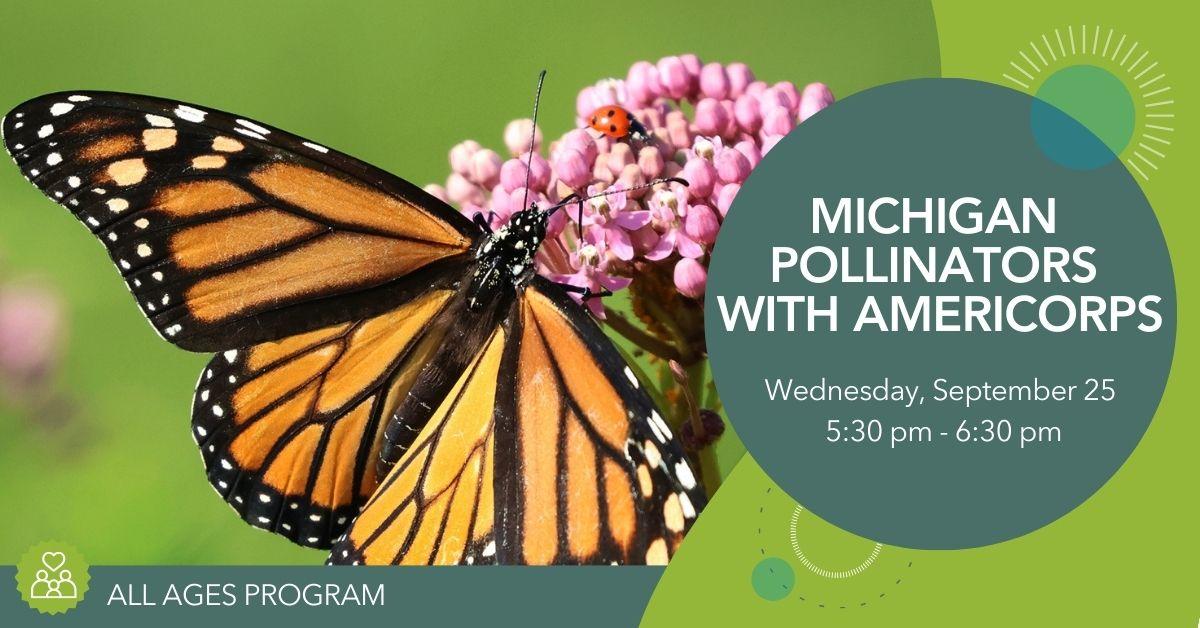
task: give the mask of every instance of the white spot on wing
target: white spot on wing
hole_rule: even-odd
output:
[[[627,365],[624,369],[624,373],[634,388],[639,388],[640,384],[637,378],[631,369]]]
[[[46,163],[51,166],[57,165],[62,162],[62,157],[60,153],[54,152],[48,155],[46,159]]]
[[[47,124],[39,129],[37,134],[39,138],[45,138],[51,135],[54,131],[53,125]]]
[[[249,130],[241,128],[235,128],[235,131],[243,135],[254,138],[260,140],[265,140],[264,136],[256,132]]]
[[[686,493],[678,493],[678,495],[684,516],[689,519],[694,518],[697,514],[694,507]]]
[[[60,116],[71,111],[74,107],[74,105],[69,103],[56,103],[50,107],[50,112],[52,116]]]
[[[683,488],[690,490],[696,486],[696,481],[693,473],[686,461],[681,460],[675,464],[675,474]]]
[[[174,127],[174,122],[170,119],[163,116],[152,114],[146,114],[145,117],[148,123],[155,127]]]
[[[179,105],[174,111],[175,115],[180,118],[191,122],[198,123],[202,122],[207,114],[203,111],[186,105]]]
[[[328,153],[329,149],[321,145],[306,141],[302,144],[312,149],[322,153]]]
[[[68,97],[68,101],[75,102],[84,102],[92,100],[90,97],[83,95],[73,95]]]
[[[235,350],[227,350],[223,355],[227,362],[232,364],[237,357],[239,351]]]
[[[651,420],[654,425],[655,423],[661,432],[661,435],[665,435],[666,438],[660,438],[660,441],[665,443],[667,438],[668,439],[672,437],[672,433],[671,431],[663,419],[656,410],[651,410]]]
[[[240,118],[235,121],[239,124],[260,134],[265,135],[269,134],[270,130],[253,122]]]

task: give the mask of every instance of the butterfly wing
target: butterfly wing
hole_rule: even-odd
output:
[[[328,548],[331,539],[341,534],[377,486],[375,462],[379,455],[382,429],[393,411],[407,396],[422,369],[437,351],[451,322],[457,315],[455,293],[452,285],[435,285],[408,299],[401,306],[378,315],[359,318],[279,340],[217,354],[201,375],[194,401],[192,426],[212,485],[247,522],[307,546]]]
[[[231,114],[157,98],[103,92],[71,92],[42,96],[18,106],[0,123],[6,147],[25,176],[45,194],[68,209],[104,243],[141,309],[162,337],[185,349],[214,352],[282,338],[394,306],[396,297],[444,272],[439,264],[467,252],[479,230],[458,212],[412,185],[381,170],[295,135]]]
[[[646,394],[598,325],[556,286],[537,277],[511,309],[505,325],[497,329],[425,427],[384,480],[344,538],[334,544],[331,563],[400,564],[666,564],[706,499],[680,446]]]

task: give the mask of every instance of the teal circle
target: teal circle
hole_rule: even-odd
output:
[[[777,601],[787,597],[793,589],[795,582],[795,572],[788,562],[780,558],[774,557],[768,557],[758,562],[751,573],[751,583],[757,595],[768,601]]]
[[[1097,168],[1111,162],[1128,146],[1133,134],[1135,119],[1133,98],[1121,80],[1105,69],[1090,65],[1077,65],[1061,69],[1049,76],[1039,87],[1030,109],[1030,124],[1035,139],[1044,153],[1058,164],[1071,168],[1084,170]]]
[[[732,424],[754,458],[788,494],[825,521],[857,535],[889,545],[923,549],[962,549],[1006,541],[1045,526],[1078,506],[1113,476],[1145,433],[1164,390],[1175,342],[1177,303],[1169,253],[1153,209],[1121,161],[1090,170],[1068,169],[1046,158],[1029,132],[1030,95],[987,83],[953,79],[924,79],[881,86],[851,96],[802,123],[771,150],[744,185],[730,210],[713,253],[706,296],[706,338],[715,382]],[[1029,233],[913,229],[909,233],[813,228],[813,199],[850,199],[847,214],[858,214],[856,199],[910,199],[912,211],[924,211],[924,200],[978,198],[981,223],[989,220],[999,199],[1010,199],[1019,217],[1026,196],[1045,209],[1051,197],[1056,203],[1053,234],[1030,222]],[[941,308],[947,323],[962,325],[966,297],[983,301],[1006,322],[1002,331],[961,331],[932,328],[897,331],[870,326],[853,331],[864,305],[874,298],[884,319],[905,326],[893,306]],[[1054,246],[1069,255],[1088,246],[1095,271],[1090,280],[1041,279],[1025,282],[1005,280],[994,261],[991,281],[975,248],[1032,251],[1012,258],[1010,274],[1028,273],[1029,259]],[[968,408],[961,400],[935,399],[938,379],[947,392],[952,386],[1073,387],[1072,397],[1032,400],[976,399]],[[761,304],[759,329],[747,332],[746,317],[729,330],[729,316],[739,295],[753,304],[758,297],[802,297],[790,332],[787,301],[773,306],[775,330],[766,330],[770,304]],[[1144,312],[1105,321],[1082,330],[1080,311],[1101,301],[1108,312],[1120,308],[1111,297],[1145,300],[1159,321]],[[933,282],[922,277],[920,264],[896,264],[911,269],[911,280],[887,281],[892,247],[915,253],[922,261],[932,246],[937,256]],[[772,399],[768,392],[777,380],[788,390],[834,385],[856,387],[855,399],[831,394],[816,400]],[[799,257],[818,246],[830,254],[812,256],[810,277],[827,273],[831,260],[848,259],[852,279],[814,280],[800,274]],[[879,421],[881,438],[899,427],[908,443],[866,442],[855,432],[854,420]],[[808,330],[808,302],[825,309],[838,298],[837,330],[823,316]],[[797,265],[773,277],[776,247],[795,250]],[[909,405],[892,398],[897,386],[918,387],[923,401]],[[1111,380],[1112,390],[1087,388],[1090,378]],[[1076,323],[1054,331],[1068,317],[1065,302],[1074,306]],[[1061,268],[1067,277],[1087,272],[1071,261]],[[969,269],[974,281],[941,270],[963,267]],[[884,224],[895,223],[901,210],[880,213]],[[1027,331],[1013,329],[1031,320],[1046,321]],[[963,255],[957,265],[946,261],[954,247]],[[867,264],[884,281],[866,281]],[[1021,447],[1023,427],[1031,440]]]

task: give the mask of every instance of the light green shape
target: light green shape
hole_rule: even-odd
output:
[[[1134,102],[1123,82],[1106,69],[1091,65],[1072,65],[1054,72],[1039,86],[1035,96],[1056,107],[1073,118],[1097,136],[1114,154],[1119,155],[1127,146],[1133,134],[1135,119]]]
[[[877,563],[858,577],[844,582],[857,584],[896,569],[902,582],[884,597],[857,611],[806,606],[797,600],[812,588],[799,571],[796,592],[784,603],[766,603],[745,586],[745,575],[761,557],[754,515],[768,479],[749,456],[744,458],[702,516],[659,584],[642,624],[650,626],[768,625],[867,626],[1195,626],[1200,615],[1199,545],[1194,542],[1200,511],[1196,488],[1200,459],[1195,453],[1200,434],[1194,383],[1200,378],[1200,334],[1200,309],[1186,306],[1187,295],[1200,294],[1200,249],[1194,243],[1200,220],[1192,201],[1194,172],[1200,170],[1200,145],[1184,135],[1184,121],[1200,119],[1200,101],[1181,99],[1169,108],[1178,118],[1148,118],[1140,103],[1135,114],[1139,140],[1168,154],[1147,182],[1134,173],[1155,210],[1170,249],[1180,301],[1178,338],[1170,378],[1158,412],[1138,447],[1114,477],[1084,504],[1053,524],[1018,539],[978,549],[954,551],[917,551],[885,547]],[[1136,94],[1171,86],[1153,100],[1170,100],[1168,94],[1200,92],[1200,78],[1194,71],[1194,10],[1164,3],[1101,3],[1072,0],[1051,3],[1038,0],[1014,0],[1002,3],[936,1],[935,5],[944,75],[1013,85],[1001,76],[1014,73],[1009,61],[1023,63],[1019,48],[1042,65],[1028,45],[1035,38],[1050,61],[1039,35],[1044,32],[1058,51],[1054,29],[1058,27],[1069,52],[1067,25],[1073,25],[1077,52],[1043,72],[1074,63],[1091,63],[1108,69],[1128,86],[1138,86],[1164,71],[1167,76]],[[1102,25],[1100,48],[1110,27],[1114,29],[1113,48],[1124,32],[1129,37],[1116,61],[1083,55],[1078,44],[1085,20],[1090,48],[1096,25]],[[1118,65],[1132,41],[1141,43],[1126,67],[1146,49],[1151,53],[1132,74]],[[1161,146],[1140,136],[1145,122],[1178,130],[1146,130],[1173,143]],[[1160,65],[1134,84],[1133,80],[1153,59]],[[825,14],[816,10],[808,20],[822,23]],[[786,539],[786,531],[777,526],[772,538]],[[767,554],[785,555],[778,546],[767,546]]]

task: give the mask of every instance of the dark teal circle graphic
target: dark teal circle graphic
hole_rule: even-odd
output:
[[[1082,503],[1114,474],[1146,431],[1165,387],[1175,340],[1176,299],[1169,255],[1153,209],[1119,160],[1085,171],[1048,159],[1029,129],[1031,96],[988,83],[930,78],[882,86],[852,96],[801,124],[766,156],[735,199],[713,254],[706,303],[706,337],[716,384],[731,420],[750,452],[776,482],[812,513],[848,531],[886,544],[930,550],[975,547],[1008,540],[1048,524]],[[829,199],[831,210],[840,198],[907,198],[918,211],[927,199],[977,197],[985,223],[1001,199],[1009,199],[1019,224],[1026,197],[1045,212],[1054,198],[1054,233],[1044,233],[1032,213],[1028,235],[1000,229],[984,233],[927,233],[916,220],[910,233],[813,232],[814,197]],[[911,317],[917,331],[852,330],[867,299],[874,298],[891,326],[893,303],[909,309],[924,301],[932,316],[941,300],[943,322],[965,324],[964,303],[998,312],[1003,331],[922,330],[922,316]],[[934,248],[936,274],[956,246],[975,282],[954,274],[930,283],[916,269],[909,281],[821,280],[833,263],[864,279],[868,263],[886,279],[892,246],[921,258]],[[744,318],[728,332],[725,318],[740,296],[752,299],[763,295],[805,297],[795,310],[795,331],[789,331],[786,304],[775,302],[775,331],[766,331],[768,304],[762,306],[759,330],[746,332]],[[771,277],[775,246],[794,249],[799,259],[811,247],[827,247],[831,255],[812,254],[809,279],[800,274],[800,262]],[[826,309],[834,296],[838,301],[838,330],[830,331],[824,317],[809,331],[806,302]],[[841,386],[840,398],[782,400],[781,388],[814,396]],[[1009,274],[1019,277],[1038,265],[1037,278],[1019,284],[1001,275],[1006,254]],[[985,252],[994,248],[993,277],[984,281]],[[968,404],[949,395],[973,389],[979,398]],[[976,328],[997,323],[986,314],[970,319]],[[879,213],[883,227],[900,213]],[[916,387],[909,402],[898,386]],[[1031,322],[1037,326],[1024,332],[1010,328]],[[1095,267],[1090,276],[1075,256]],[[852,386],[862,398],[844,398]],[[899,309],[895,326],[907,325]]]
[[[1111,162],[1128,145],[1133,133],[1135,118],[1133,99],[1120,79],[1104,69],[1089,65],[1077,65],[1064,68],[1049,76],[1039,87],[1030,108],[1030,123],[1035,139],[1045,154],[1061,165],[1076,169],[1093,169]]]
[[[758,562],[751,573],[751,584],[757,595],[762,598],[769,601],[777,601],[786,597],[794,587],[795,579],[794,571],[788,562],[776,557],[767,557]]]

